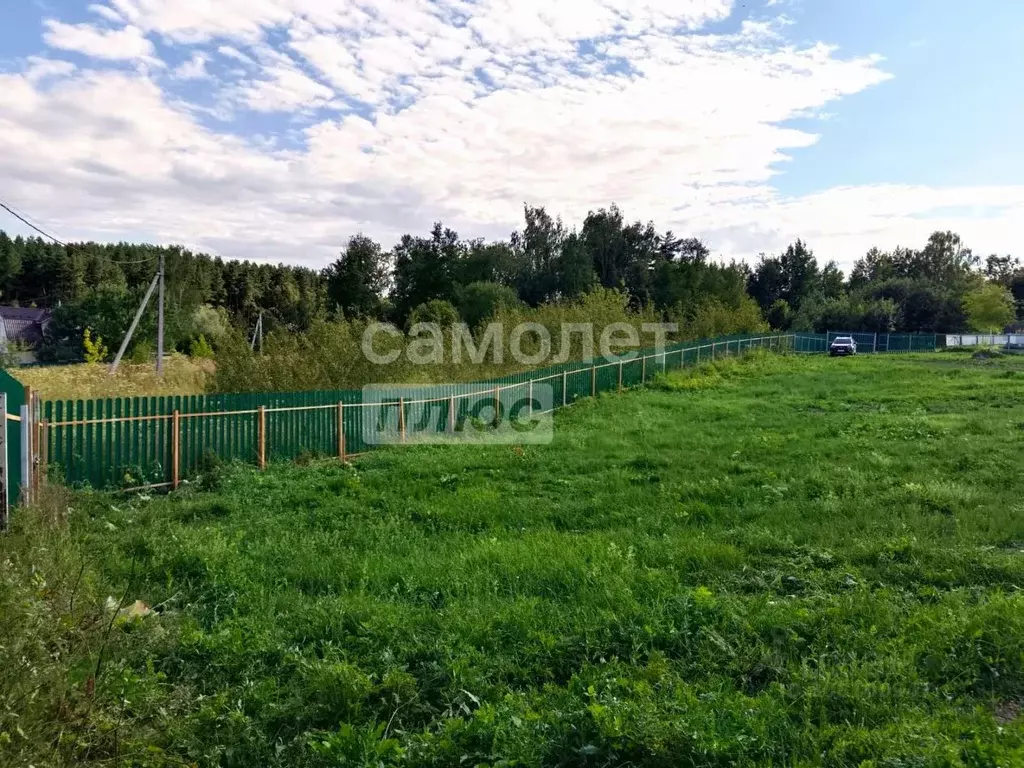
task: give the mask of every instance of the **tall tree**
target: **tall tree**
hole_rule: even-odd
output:
[[[455,291],[457,270],[465,252],[465,247],[453,230],[444,228],[441,223],[435,223],[429,238],[422,238],[405,235],[393,251],[394,267],[394,280],[392,290],[392,301],[397,320],[404,324],[414,308],[431,300],[438,299],[452,302],[455,298]]]
[[[328,299],[333,306],[347,317],[366,317],[376,315],[380,310],[387,286],[388,274],[387,258],[379,244],[365,235],[359,234],[352,237],[341,257],[325,270]]]
[[[1013,297],[1008,289],[997,283],[986,283],[968,292],[963,299],[964,309],[970,330],[992,333],[1000,333],[1015,320],[1015,309]]]

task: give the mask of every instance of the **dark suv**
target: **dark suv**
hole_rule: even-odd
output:
[[[853,338],[848,336],[841,336],[835,338],[832,342],[829,348],[829,352],[830,356],[840,356],[855,355],[857,350],[857,345]]]

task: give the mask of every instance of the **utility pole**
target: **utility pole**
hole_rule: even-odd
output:
[[[110,368],[110,374],[116,373],[119,364],[146,307],[150,298],[160,279],[159,272],[152,280],[146,293],[138,309],[125,338]]]
[[[262,354],[263,342],[263,312],[261,311],[258,317],[251,343],[251,350],[255,351],[257,340],[259,341],[259,347]]]
[[[158,317],[157,348],[156,371],[158,376],[163,376],[164,336],[164,311],[165,279],[165,256],[162,248],[160,252],[158,278],[159,276]]]

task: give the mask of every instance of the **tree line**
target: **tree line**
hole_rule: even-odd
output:
[[[620,290],[631,308],[680,325],[680,337],[753,330],[765,323],[779,330],[910,332],[997,330],[1024,321],[1024,266],[1012,256],[989,255],[983,262],[952,232],[935,232],[921,248],[870,249],[845,276],[833,261],[820,262],[808,244],[798,239],[779,255],[762,255],[755,264],[714,260],[702,240],[656,229],[652,222],[628,221],[616,205],[590,213],[579,228],[569,228],[543,208],[526,205],[523,226],[504,241],[466,239],[438,222],[426,236],[407,234],[389,250],[365,235],[354,235],[334,262],[322,270],[224,259],[178,247],[87,242],[64,245],[0,233],[0,303],[53,308],[54,316],[42,353],[48,360],[81,359],[85,329],[115,345],[121,340],[163,254],[166,264],[166,333],[169,347],[185,352],[214,349],[226,339],[248,336],[261,315],[267,333],[304,333],[324,321],[382,319],[406,328],[419,321],[464,322],[475,328],[502,309],[574,302],[600,289]],[[153,356],[156,312],[149,311],[138,331],[132,353],[138,360]]]

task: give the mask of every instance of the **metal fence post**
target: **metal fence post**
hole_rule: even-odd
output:
[[[401,442],[406,442],[406,429],[405,418],[404,397],[399,398],[399,429]]]
[[[591,396],[595,398],[597,393],[596,384],[596,365],[592,366],[591,375]]]
[[[528,386],[528,418],[532,420],[533,412],[533,401],[534,397],[533,392],[533,386],[534,382],[532,378],[530,378]]]
[[[620,360],[618,368],[618,390],[621,394],[623,387],[623,361]]]
[[[646,384],[646,364],[647,356],[645,355],[641,357],[642,363],[642,369],[641,384]]]
[[[449,397],[448,404],[448,415],[447,424],[448,432],[454,434],[456,426],[456,417],[455,396],[453,395]]]
[[[562,405],[564,408],[567,404],[567,372],[563,370],[562,377]]]

